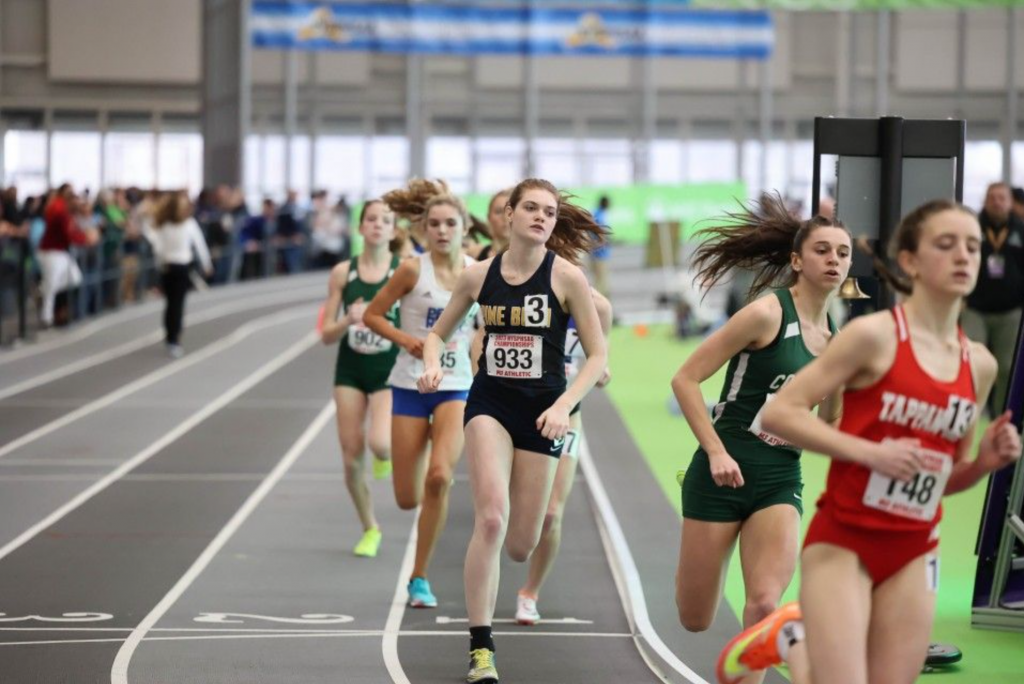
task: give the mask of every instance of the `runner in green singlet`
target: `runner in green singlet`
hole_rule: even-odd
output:
[[[381,541],[381,532],[374,515],[371,495],[364,476],[366,441],[373,455],[373,470],[375,478],[382,479],[391,472],[390,451],[391,394],[387,379],[398,353],[398,348],[366,327],[362,320],[365,307],[397,268],[399,258],[389,250],[389,241],[394,237],[394,215],[381,200],[371,200],[364,205],[360,218],[359,230],[364,240],[364,248],[359,257],[335,266],[330,275],[328,300],[324,306],[325,323],[320,334],[325,345],[339,343],[334,388],[339,438],[345,466],[346,484],[365,532],[353,550],[357,556],[376,557]],[[365,428],[367,410],[371,416],[368,440]],[[388,314],[397,325],[397,309]]]
[[[695,254],[699,282],[709,287],[737,266],[757,272],[751,295],[778,287],[740,310],[689,357],[672,380],[673,390],[690,427],[700,444],[683,482],[683,522],[676,590],[680,621],[688,631],[703,631],[709,627],[718,608],[726,564],[738,537],[747,598],[742,621],[748,627],[772,612],[793,576],[797,560],[802,487],[798,449],[762,429],[759,416],[764,405],[803,367],[821,354],[836,328],[826,314],[829,304],[847,275],[851,261],[851,236],[840,223],[820,216],[802,222],[790,216],[780,196],[765,194],[748,208],[719,225],[701,231],[708,238]],[[699,386],[728,362],[727,376],[719,402],[709,415]],[[821,420],[836,420],[839,405],[830,397],[818,408]]]

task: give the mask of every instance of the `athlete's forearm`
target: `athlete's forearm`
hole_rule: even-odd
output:
[[[776,398],[765,406],[762,423],[764,429],[779,437],[804,449],[842,460],[861,463],[870,467],[870,463],[865,463],[875,443],[870,441],[841,431],[829,424],[814,417],[811,413],[811,408],[787,403],[776,394]]]
[[[440,356],[445,344],[441,337],[432,330],[427,335],[423,348],[423,359],[426,370],[432,370],[440,367]]]
[[[330,345],[336,343],[346,334],[351,322],[346,314],[341,319],[330,322],[325,322],[321,335],[322,342],[326,345]]]
[[[407,347],[416,340],[411,336],[395,327],[383,314],[372,311],[368,308],[364,313],[363,318],[364,323],[371,331],[392,342],[402,347]]]
[[[607,353],[602,350],[588,357],[576,377],[563,394],[557,400],[563,403],[570,411],[594,387],[602,375],[607,364]]]
[[[676,399],[691,430],[702,448],[710,455],[719,455],[727,452],[708,415],[707,408],[698,382],[677,373],[671,384]]]
[[[989,474],[979,467],[976,460],[970,461],[961,461],[954,466],[946,485],[945,492],[948,495],[955,494],[969,489],[979,482],[982,478]]]

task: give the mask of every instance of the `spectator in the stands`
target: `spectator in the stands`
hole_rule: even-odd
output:
[[[315,264],[317,268],[332,268],[344,258],[345,250],[348,239],[348,212],[339,212],[336,207],[332,207],[327,200],[327,190],[317,190],[312,197],[312,212],[310,217]],[[343,197],[338,204],[345,202]]]
[[[280,254],[282,269],[287,275],[299,272],[303,269],[305,252],[305,240],[304,217],[298,205],[298,194],[293,190],[289,190],[285,202],[277,212],[273,243]]]
[[[41,321],[44,327],[52,326],[55,321],[55,301],[58,293],[77,287],[81,283],[82,273],[70,252],[72,245],[94,245],[100,237],[94,229],[80,227],[75,218],[75,211],[80,215],[83,203],[79,203],[70,185],[62,184],[50,198],[44,212],[45,230],[40,242],[39,259],[42,275],[41,292],[42,296]]]
[[[1012,212],[1020,219],[1024,222],[1024,188],[1020,187],[1014,187],[1012,190]]]
[[[262,277],[264,273],[264,250],[266,237],[273,232],[277,214],[275,203],[268,198],[263,201],[261,214],[248,218],[243,225],[239,234],[239,240],[243,253],[241,275],[242,281]]]

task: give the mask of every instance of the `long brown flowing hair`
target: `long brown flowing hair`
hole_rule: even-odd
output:
[[[530,178],[522,181],[513,188],[506,205],[515,208],[521,200],[526,191],[533,189],[541,189],[553,194],[557,203],[557,213],[555,226],[546,244],[547,248],[572,263],[578,265],[581,253],[591,251],[605,243],[608,229],[598,224],[590,212],[572,202],[575,196],[560,191],[548,180]]]
[[[452,192],[446,182],[440,179],[435,180],[415,178],[410,180],[406,187],[393,190],[383,195],[383,201],[400,217],[405,219],[411,224],[422,224],[431,208],[437,205],[447,205],[456,209],[462,218],[465,234],[476,239],[480,236],[490,237],[485,224],[469,213],[463,201]]]
[[[155,211],[153,225],[157,230],[165,224],[180,224],[192,215],[192,207],[188,196],[182,191],[173,191],[165,194],[160,200]]]
[[[976,214],[968,207],[948,199],[938,199],[929,201],[919,206],[906,215],[901,221],[891,239],[888,249],[888,257],[895,263],[899,253],[903,251],[917,253],[924,223],[930,218],[942,212],[950,210],[960,211],[974,218]],[[874,267],[882,280],[893,290],[904,295],[912,294],[913,282],[901,272],[879,257],[865,239],[857,240],[857,247],[872,258]]]
[[[742,206],[740,211],[728,212],[711,226],[698,231],[697,235],[705,239],[693,257],[693,264],[697,271],[696,280],[707,289],[720,281],[736,268],[754,271],[756,275],[748,293],[750,299],[768,288],[794,285],[800,275],[791,269],[791,254],[800,252],[804,243],[813,231],[820,227],[836,227],[846,229],[842,222],[819,215],[803,221],[792,216],[779,193],[762,193],[758,199]]]

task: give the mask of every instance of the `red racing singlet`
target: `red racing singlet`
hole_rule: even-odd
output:
[[[905,531],[930,529],[942,518],[941,499],[952,469],[957,445],[974,421],[977,413],[976,398],[969,353],[969,341],[960,330],[961,360],[959,373],[953,382],[940,382],[921,369],[912,349],[908,326],[902,306],[891,310],[896,322],[898,341],[895,359],[889,371],[874,385],[844,392],[841,431],[878,442],[888,439],[917,438],[927,454],[924,470],[907,483],[891,479],[862,465],[840,460],[832,460],[825,491],[817,503],[819,508],[828,507],[840,522],[857,527]]]

